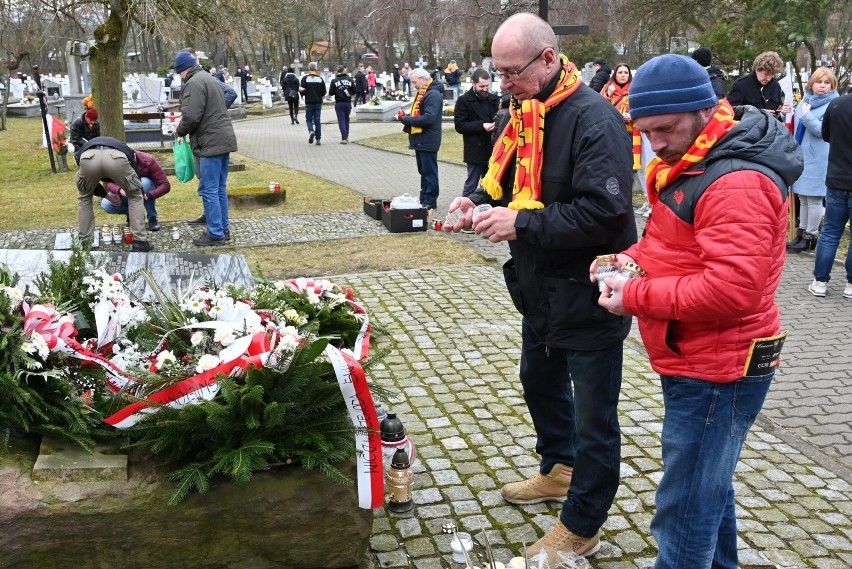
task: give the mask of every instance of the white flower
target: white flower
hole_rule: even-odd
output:
[[[283,312],[283,316],[290,322],[298,322],[300,318],[298,312],[294,309],[288,309]]]
[[[234,342],[236,339],[233,333],[233,330],[226,328],[219,328],[215,330],[214,338],[214,342],[220,343],[223,346],[227,346]]]
[[[175,363],[178,361],[175,356],[170,350],[165,350],[157,354],[156,361],[156,367],[161,370],[167,362]]]
[[[32,353],[37,352],[40,358],[45,359],[48,357],[50,351],[48,346],[42,335],[37,332],[33,332],[30,337],[32,343],[32,347],[33,351],[27,353]]]
[[[275,289],[280,290],[287,288],[288,288],[286,282],[282,280],[278,280],[272,283]]]
[[[30,354],[34,354],[36,352],[36,348],[34,344],[30,342],[23,342],[21,345],[21,349],[26,353]]]
[[[0,288],[4,292],[11,302],[12,308],[16,308],[23,300],[23,293],[19,289],[12,287],[8,287],[4,286]]]
[[[307,299],[310,304],[315,304],[313,305],[319,304],[320,300],[320,296],[312,291],[308,290],[310,291],[306,291],[306,293]]]
[[[208,354],[204,354],[199,360],[196,369],[196,373],[203,373],[203,372],[214,368],[219,365],[219,357]]]
[[[195,347],[199,345],[204,339],[204,333],[200,331],[196,331],[191,335],[190,339],[191,345]]]

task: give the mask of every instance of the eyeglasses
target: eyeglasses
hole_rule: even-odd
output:
[[[527,69],[535,62],[539,59],[544,52],[549,48],[545,47],[535,56],[526,64],[516,71],[512,72],[510,71],[502,71],[498,69],[496,71],[500,74],[503,79],[514,81]]]

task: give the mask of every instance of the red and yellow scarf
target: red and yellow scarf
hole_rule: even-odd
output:
[[[575,65],[569,61],[565,55],[559,54],[562,67],[557,85],[552,94],[543,102],[536,99],[522,100],[518,108],[518,101],[513,99],[510,111],[510,119],[492,153],[486,174],[481,181],[483,187],[494,200],[501,200],[503,193],[501,182],[510,165],[515,164],[515,175],[513,187],[512,200],[508,207],[515,210],[544,208],[541,202],[541,174],[543,155],[544,127],[546,113],[574,93],[581,83]]]
[[[733,109],[726,99],[719,100],[718,108],[707,124],[687,151],[675,165],[670,166],[665,162],[656,157],[648,164],[647,169],[646,182],[649,194],[655,202],[659,192],[679,178],[685,171],[702,160],[716,143],[736,125]]]
[[[629,82],[622,86],[618,85],[614,80],[601,90],[601,94],[606,97],[619,113],[623,116],[629,115],[629,99],[628,95],[630,83]],[[631,120],[625,123],[628,133],[632,138],[633,170],[639,170],[641,167],[641,136],[639,131]],[[611,83],[615,88],[611,96],[607,94],[608,88]]]
[[[421,116],[421,111],[420,107],[427,90],[434,80],[430,79],[428,83],[418,91],[411,109],[411,116],[414,117]],[[423,129],[420,127],[412,126],[409,134],[416,134],[421,133]]]

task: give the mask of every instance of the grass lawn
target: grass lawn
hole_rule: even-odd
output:
[[[228,251],[245,255],[258,274],[268,278],[315,276],[476,263],[485,263],[484,258],[449,237],[433,232],[333,240],[325,243],[285,243],[272,247],[246,247]],[[0,131],[0,154],[3,166],[0,170],[0,189],[4,197],[0,204],[0,232],[26,229],[76,227],[76,168],[73,157],[69,157],[70,172],[52,174],[47,150],[41,146],[41,121],[35,119],[7,118],[8,131]],[[346,188],[311,175],[233,153],[233,159],[246,164],[246,170],[229,174],[229,188],[258,186],[266,188],[270,180],[279,181],[287,192],[284,205],[256,210],[233,210],[233,217],[251,217],[322,212],[361,211],[362,196]],[[195,182],[181,183],[171,176],[172,191],[156,203],[161,221],[178,221],[196,217],[203,210]],[[95,201],[96,226],[114,222],[117,218],[101,211]],[[460,135],[451,131],[459,140],[458,152],[461,157]],[[153,153],[156,157],[167,156],[170,163],[170,154]]]
[[[451,123],[444,123],[441,146],[438,153],[439,160],[461,164],[464,164],[463,159],[463,140],[462,135],[456,132]],[[408,135],[400,131],[399,133],[377,137],[359,140],[358,143],[371,147],[414,155],[414,151],[408,148]]]

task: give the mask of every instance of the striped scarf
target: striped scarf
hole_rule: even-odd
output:
[[[628,94],[630,83],[621,86],[612,80],[611,84],[616,88],[612,94],[607,96],[608,84],[601,90],[601,94],[605,96],[620,114],[623,116],[629,115],[629,99]],[[641,167],[641,134],[632,121],[625,122],[628,133],[632,138],[633,170],[638,171]]]
[[[411,109],[411,116],[414,117],[421,116],[421,111],[420,107],[427,90],[434,80],[430,79],[428,83],[418,91]],[[412,135],[421,133],[423,129],[420,127],[412,126],[410,132]]]
[[[493,151],[486,174],[481,181],[483,187],[494,200],[501,200],[503,193],[501,181],[511,165],[515,164],[515,173],[512,200],[508,207],[515,210],[544,208],[541,202],[541,173],[543,157],[544,130],[546,113],[574,93],[581,83],[575,65],[569,61],[565,55],[559,54],[562,67],[557,85],[552,94],[543,102],[536,99],[530,99],[519,102],[513,99],[510,111],[510,119]]]
[[[654,202],[661,191],[680,177],[688,169],[702,160],[714,145],[738,123],[734,119],[734,110],[726,98],[719,101],[718,108],[707,124],[687,151],[675,165],[670,166],[665,162],[656,157],[648,164],[646,180],[649,197],[653,196]]]

